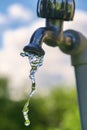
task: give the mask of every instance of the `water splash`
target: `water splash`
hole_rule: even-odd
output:
[[[33,95],[35,93],[35,89],[36,85],[35,82],[35,74],[40,66],[42,66],[43,62],[43,56],[39,56],[35,54],[31,53],[27,53],[27,52],[19,54],[23,57],[27,56],[29,60],[29,62],[31,66],[30,75],[29,76],[32,82],[31,88],[31,92],[29,94],[27,101],[24,106],[23,108],[23,112],[22,110],[25,121],[25,126],[29,126],[30,125],[30,121],[28,115],[29,109],[29,105],[30,99]]]

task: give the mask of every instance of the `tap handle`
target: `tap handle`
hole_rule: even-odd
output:
[[[38,0],[37,7],[37,15],[40,17],[45,18],[58,19],[68,21],[73,20],[75,9],[75,4],[74,0]]]

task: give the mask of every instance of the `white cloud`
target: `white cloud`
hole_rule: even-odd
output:
[[[0,51],[0,61],[2,61],[0,64],[0,73],[1,73],[8,76],[9,77],[10,75],[11,84],[14,86],[18,86],[23,85],[28,78],[30,67],[29,63],[28,65],[28,60],[27,58],[23,58],[19,55],[22,50],[22,49],[28,42],[33,32],[38,28],[42,26],[44,26],[45,23],[43,19],[41,20],[35,21],[33,24],[28,26],[29,27],[24,27],[14,30],[8,30],[4,32],[3,39],[4,44],[5,48],[4,49]],[[59,82],[69,84],[75,83],[75,80],[73,68],[70,64],[70,56],[63,54],[58,48],[54,48],[44,45],[43,46],[43,47],[46,52],[46,54],[44,58],[44,62],[43,66],[39,69],[36,75],[36,79],[38,87],[39,86],[49,86],[58,84]],[[87,36],[87,29],[83,27],[85,26],[83,25],[87,26],[87,19],[86,21],[87,14],[81,11],[77,11],[73,22],[71,22],[65,23],[65,29],[71,28],[77,30],[79,30]],[[29,85],[31,83],[30,79],[29,81]],[[26,83],[28,87],[28,82],[26,82]]]
[[[86,36],[87,36],[87,28],[86,30],[87,22],[87,12],[80,10],[76,10],[75,17],[74,15],[74,20],[70,22],[65,22],[65,29],[72,29],[77,30],[81,32]]]
[[[14,83],[14,86],[18,86],[17,84],[21,83],[20,84],[22,85],[24,81],[25,78],[26,80],[29,72],[27,72],[27,75],[26,72],[27,71],[29,70],[28,65],[28,61],[25,60],[28,58],[24,58],[24,60],[20,55],[20,53],[25,45],[28,44],[30,37],[35,29],[36,29],[36,26],[34,25],[38,25],[38,22],[35,23],[37,24],[33,24],[30,28],[30,26],[28,27],[20,28],[16,30],[9,30],[5,31],[3,37],[4,49],[0,51],[0,59],[2,62],[0,64],[0,73],[8,76],[9,77],[10,75],[10,79],[14,82],[11,83]],[[39,25],[41,24],[42,27],[42,21],[40,22],[39,20]]]
[[[11,19],[16,20],[29,21],[33,16],[32,12],[28,9],[27,9],[23,6],[20,4],[14,4],[8,7],[10,8],[7,9],[8,15],[9,15]]]
[[[25,22],[29,22],[33,17],[33,13],[28,9],[27,8],[20,4],[12,4],[14,5],[10,5],[6,11],[6,13],[0,13],[0,25],[2,25],[9,24],[14,22],[14,24],[17,20],[17,22],[20,21]]]

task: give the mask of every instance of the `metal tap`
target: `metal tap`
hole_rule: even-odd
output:
[[[38,0],[37,7],[37,14],[39,17],[46,18],[46,27],[42,27],[36,30],[32,36],[28,45],[23,48],[23,51],[27,52],[31,52],[35,53],[39,55],[44,55],[45,53],[43,49],[42,48],[42,44],[44,41],[47,45],[55,47],[56,46],[60,46],[61,48],[65,46],[65,42],[67,46],[68,45],[71,45],[70,47],[72,50],[72,45],[70,44],[71,40],[72,42],[71,36],[68,36],[68,33],[64,33],[63,30],[63,24],[64,20],[67,21],[73,20],[75,9],[75,5],[74,0]],[[63,44],[64,42],[64,46]]]
[[[87,100],[86,102],[87,96],[87,38],[81,33],[75,30],[69,30],[63,31],[63,25],[64,21],[68,21],[73,20],[74,15],[75,11],[75,4],[74,0],[38,0],[37,7],[37,14],[39,17],[46,18],[46,27],[42,27],[36,30],[32,36],[28,45],[23,48],[23,51],[26,52],[30,52],[34,53],[38,55],[44,55],[45,53],[45,52],[42,47],[42,44],[43,42],[50,46],[54,47],[58,46],[64,53],[72,55],[71,56],[72,65],[73,65],[75,69],[76,81],[77,87],[77,91],[79,106],[81,120],[82,130],[87,130]]]

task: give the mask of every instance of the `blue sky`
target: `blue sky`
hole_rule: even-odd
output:
[[[1,0],[0,3],[0,10],[4,12],[5,12],[6,8],[12,4],[18,3],[22,4],[28,8],[29,8],[34,11],[35,11],[36,6],[37,4],[37,0],[31,0],[33,1],[29,0],[24,1],[26,0]],[[83,10],[87,10],[86,1],[87,0],[77,0],[75,1],[76,5],[76,8],[83,9]]]
[[[6,8],[12,4],[19,3],[27,7],[27,8],[31,8],[33,11],[35,9],[37,2],[37,0],[31,0],[33,1],[28,0],[24,1],[26,0],[3,0],[1,1],[0,2],[1,7],[0,10],[4,12],[5,12]]]
[[[28,43],[31,36],[34,31],[38,28],[45,25],[45,21],[42,19],[38,18],[36,12],[37,0],[0,0],[0,62],[0,75],[9,77],[10,79],[10,86],[15,86],[13,87],[17,88],[17,86],[25,85],[26,78],[27,80],[26,84],[30,83],[29,84],[32,82],[28,80],[29,71],[30,67],[26,58],[24,58],[24,59],[20,57],[20,51],[21,53],[23,47]],[[46,52],[46,54],[44,58],[44,63],[43,65],[38,72],[36,77],[38,86],[52,86],[60,83],[67,84],[75,84],[75,81],[74,70],[70,62],[70,56],[67,56],[61,52],[58,48],[52,48],[45,45],[44,44],[44,48]],[[87,13],[86,0],[76,0],[76,11],[74,20],[71,22],[65,23],[64,29],[69,29],[69,28],[77,30],[81,32],[87,36]]]
[[[76,3],[76,9],[79,9],[87,11],[86,1],[87,2],[86,0],[77,0],[75,1]]]
[[[0,3],[0,13],[4,14],[2,15],[7,15],[8,12],[7,11],[10,6],[16,4],[22,5],[24,8],[31,10],[32,14],[33,14],[33,18],[30,20],[35,20],[37,17],[36,11],[37,3],[38,0],[31,0],[33,1],[29,0],[1,0]],[[0,26],[3,33],[3,29],[7,29],[8,26],[14,28],[18,27],[19,26],[23,26],[25,24],[30,24],[28,23],[30,22],[32,21],[27,21],[29,22],[27,23],[26,22],[22,22],[17,20],[18,21],[13,21],[9,23],[11,24],[7,24],[3,26]],[[82,1],[83,0],[76,0],[76,11],[77,9],[87,11],[87,7],[85,3],[86,3],[86,0]]]
[[[0,24],[0,40],[1,38],[0,42],[0,46],[1,48],[3,44],[2,39],[3,32],[9,28],[14,28],[14,29],[19,27],[22,26],[29,24],[29,23],[33,21],[32,20],[34,20],[37,18],[36,14],[36,10],[37,0],[31,0],[33,1],[29,0],[24,1],[26,0],[1,0],[0,3],[0,14],[6,17],[8,17],[8,19],[6,19],[8,22],[9,18],[7,15],[8,15],[8,8],[13,5],[18,4],[22,6],[28,10],[28,9],[32,12],[33,16],[31,20],[32,21],[28,20],[30,21],[22,21],[18,19],[19,20],[15,20],[11,22],[9,22],[5,24]]]
[[[0,14],[5,15],[5,16],[8,15],[8,11],[7,13],[8,8],[12,5],[17,4],[21,5],[28,10],[28,9],[32,12],[33,16],[31,20],[25,22],[20,20],[15,20],[9,23],[8,21],[8,24],[1,25],[0,27],[1,29],[0,28],[1,32],[0,30],[0,35],[1,43],[0,41],[0,46],[1,48],[3,44],[2,39],[3,31],[7,29],[8,28],[15,28],[13,29],[20,27],[20,26],[24,26],[25,24],[25,26],[30,23],[31,23],[35,20],[37,19],[37,15],[36,11],[37,3],[38,0],[31,0],[33,1],[29,0],[1,0],[0,3]],[[87,11],[87,7],[85,3],[86,3],[86,0],[82,1],[83,0],[78,1],[80,0],[76,0],[76,10],[79,10],[77,9]]]

